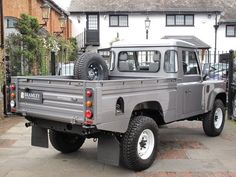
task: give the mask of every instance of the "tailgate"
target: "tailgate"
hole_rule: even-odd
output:
[[[16,100],[16,108],[17,112],[22,114],[22,115],[63,122],[75,124],[79,124],[84,122],[84,102],[83,98],[84,88],[84,81],[60,79],[35,78],[31,78],[16,78],[15,82],[17,90]]]

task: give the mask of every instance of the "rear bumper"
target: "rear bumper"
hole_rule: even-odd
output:
[[[57,131],[70,133],[77,134],[84,136],[90,136],[99,132],[97,129],[98,128],[94,125],[90,125],[92,126],[85,125],[81,123],[82,124],[74,124],[62,122],[50,120],[43,119],[32,117],[26,116],[28,117],[24,117],[31,122],[32,122],[32,125],[35,126],[40,127],[45,129],[49,129]]]
[[[21,115],[25,117],[34,117],[51,121],[75,124],[81,124],[84,122],[83,111],[80,111],[74,112],[70,110],[62,109],[56,109],[52,107],[49,107],[41,105],[41,107],[40,107],[36,105],[32,106],[28,105],[27,109],[17,109],[17,111],[16,113]]]

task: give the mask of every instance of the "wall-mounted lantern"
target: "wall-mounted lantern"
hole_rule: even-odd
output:
[[[48,5],[45,1],[44,3],[41,7],[42,11],[42,18],[44,22],[44,24],[39,24],[42,26],[47,26],[47,23],[50,17],[50,13],[51,7],[49,5],[49,3]]]
[[[146,34],[146,39],[148,39],[148,35],[150,27],[151,20],[150,20],[148,16],[147,16],[145,20],[145,24]]]
[[[66,25],[67,19],[64,15],[63,13],[59,18],[59,21],[61,30],[62,31],[56,32],[53,33],[59,35],[63,33]]]

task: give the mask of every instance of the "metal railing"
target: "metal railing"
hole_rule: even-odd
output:
[[[76,38],[78,45],[78,47],[79,51],[83,51],[85,49],[86,45],[86,29],[84,29],[84,31],[78,35],[77,34]]]
[[[234,52],[235,51],[231,50],[229,56],[230,57],[229,62],[229,70],[228,83],[229,81],[228,87],[229,85],[228,94],[228,118],[236,120],[236,75],[235,77],[236,71],[236,64],[234,56]]]

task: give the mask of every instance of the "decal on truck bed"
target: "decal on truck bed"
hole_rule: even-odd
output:
[[[28,91],[20,90],[19,95],[19,100],[22,102],[38,103],[42,103],[42,92],[38,91],[34,91],[30,90]]]

